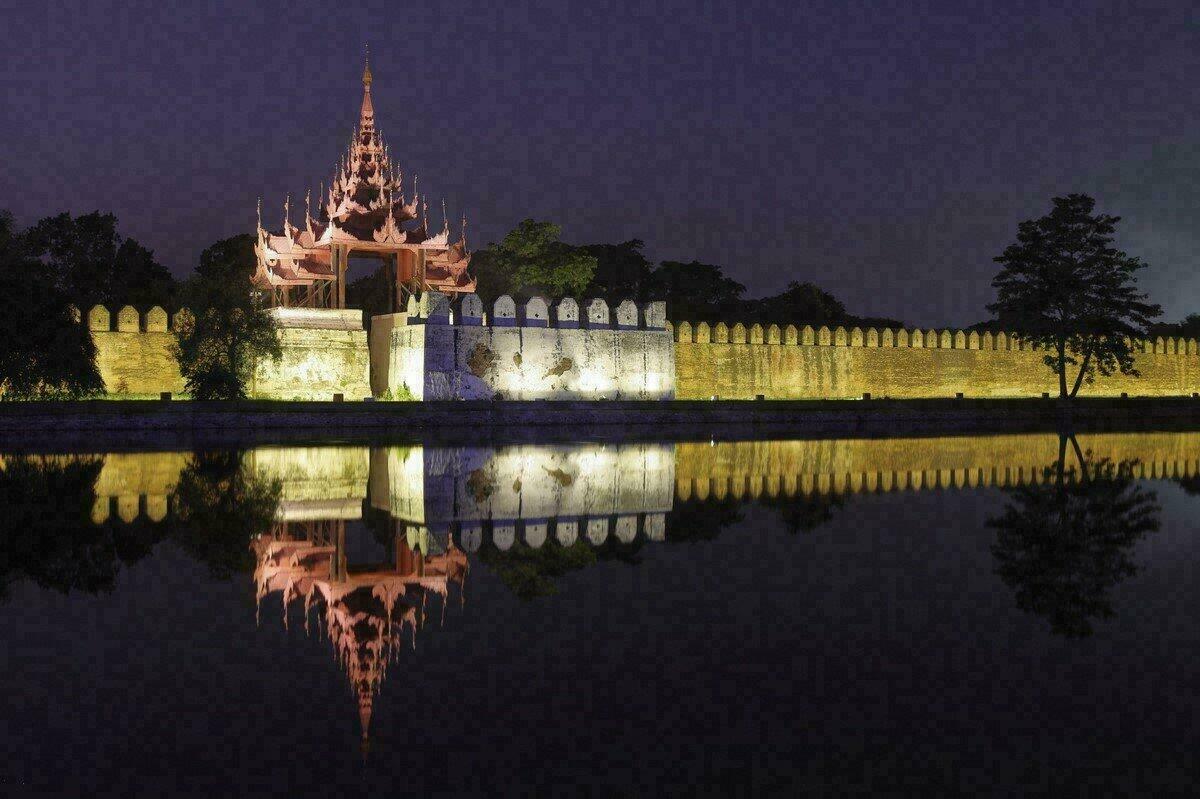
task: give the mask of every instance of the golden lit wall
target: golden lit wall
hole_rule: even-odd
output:
[[[892,331],[796,328],[724,326],[692,325],[686,322],[676,325],[676,396],[681,399],[752,399],[760,393],[769,399],[859,398],[866,392],[875,397],[914,398],[952,397],[960,391],[967,397],[1016,397],[1058,393],[1057,379],[1042,361],[1043,353],[1027,348],[1008,336],[959,331]],[[1100,379],[1080,391],[1084,395],[1178,396],[1200,391],[1200,361],[1195,340],[1160,340],[1145,343],[1146,352],[1138,352],[1136,362],[1141,378],[1118,376]]]
[[[977,486],[1007,486],[1041,481],[1044,469],[1058,458],[1059,438],[1052,433],[995,436],[746,442],[676,444],[676,493],[679,499],[783,495]],[[1089,463],[1105,457],[1114,463],[1136,460],[1135,475],[1156,478],[1200,475],[1200,433],[1117,433],[1079,435],[1077,439]],[[1067,467],[1076,465],[1072,448],[1068,444]]]
[[[88,323],[97,351],[96,362],[107,393],[126,397],[155,396],[167,391],[180,395],[184,390],[184,382],[171,349],[175,339],[174,333],[168,332],[167,313],[157,306],[149,310],[144,317],[128,305],[117,313],[115,329],[109,311],[100,305],[88,312]]]

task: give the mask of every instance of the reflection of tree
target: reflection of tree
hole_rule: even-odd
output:
[[[665,540],[669,543],[677,543],[712,540],[718,537],[724,529],[743,520],[742,501],[730,498],[722,499],[709,498],[704,500],[694,499],[676,503],[672,510],[666,514],[665,525]]]
[[[1145,535],[1159,529],[1157,495],[1134,481],[1131,460],[1115,464],[1105,459],[1088,464],[1073,435],[1060,437],[1059,460],[1044,470],[1044,482],[1010,488],[1004,512],[986,522],[998,535],[991,549],[997,562],[996,572],[1015,592],[1019,608],[1046,617],[1055,633],[1076,638],[1092,634],[1092,619],[1114,616],[1108,591],[1137,570],[1132,559],[1133,546]],[[1072,443],[1080,470],[1066,466],[1065,448],[1068,441]]]
[[[571,572],[583,569],[605,560],[615,560],[634,565],[641,561],[638,554],[642,544],[641,538],[625,545],[610,536],[598,547],[581,538],[567,547],[552,539],[536,548],[522,542],[515,543],[507,550],[499,550],[493,545],[485,546],[479,553],[480,560],[494,571],[507,588],[520,599],[527,600],[557,594],[557,579]]]
[[[832,520],[835,510],[841,509],[845,503],[845,497],[837,494],[814,494],[806,496],[801,494],[793,497],[780,496],[772,498],[764,497],[760,499],[761,504],[778,510],[782,522],[790,534],[813,531]]]
[[[66,456],[59,458],[9,457],[0,471],[0,602],[8,598],[8,587],[21,578],[29,579],[39,586],[65,592],[79,590],[94,593],[112,590],[121,565],[133,563],[145,556],[164,533],[164,526],[141,518],[129,525],[113,519],[96,526],[89,518],[96,503],[96,483],[104,461],[100,458]]]
[[[279,481],[266,481],[250,473],[244,465],[242,452],[237,451],[219,451],[195,454],[182,474],[172,498],[174,536],[189,555],[207,565],[213,576],[222,579],[237,573],[252,571],[255,562],[248,543],[256,536],[269,531],[276,515],[281,488]]]

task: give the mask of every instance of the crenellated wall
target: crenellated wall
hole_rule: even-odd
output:
[[[563,399],[668,399],[674,396],[674,347],[666,327],[663,303],[650,303],[640,307],[630,301],[622,302],[613,313],[602,299],[589,300],[582,309],[574,299],[562,299],[552,308],[541,298],[531,298],[519,312],[513,299],[504,295],[495,302],[491,316],[485,315],[481,301],[474,294],[464,297],[453,315],[446,296],[428,291],[420,305],[413,303],[401,325],[394,314],[372,319],[387,331],[374,337],[374,388],[380,395],[421,400],[460,399],[558,400]]]
[[[611,311],[603,300],[590,300],[582,307],[570,298],[551,306],[536,297],[520,308],[507,295],[498,299],[489,315],[475,295],[464,297],[453,314],[446,296],[428,291],[420,304],[413,302],[406,313],[373,317],[370,343],[357,311],[276,309],[284,355],[279,363],[261,363],[248,390],[255,398],[328,400],[340,393],[346,401],[374,397],[398,399],[710,399],[774,399],[881,398],[1018,397],[1057,393],[1056,379],[1043,362],[1043,354],[1012,334],[973,331],[789,327],[666,323],[662,302],[639,306],[627,300]],[[100,305],[87,313],[87,323],[96,343],[98,367],[109,395],[130,397],[185,393],[184,382],[172,352],[174,332],[190,312],[185,309],[170,317],[158,306],[142,314],[128,305],[114,315]],[[1089,396],[1181,396],[1200,391],[1200,346],[1195,339],[1159,339],[1139,343],[1135,361],[1141,377],[1113,375],[1081,390]]]
[[[732,325],[682,322],[674,326],[677,398],[684,399],[752,399],[761,394],[770,399],[860,398],[867,392],[874,397],[915,398],[952,397],[961,392],[965,397],[1017,397],[1059,393],[1056,379],[1043,362],[1043,354],[1012,334],[954,330],[894,330],[794,327]],[[1091,396],[1118,395],[1178,396],[1200,391],[1200,359],[1196,340],[1159,339],[1140,343],[1135,362],[1142,377],[1111,376],[1083,388],[1080,393]]]
[[[265,361],[259,365],[247,391],[255,398],[328,400],[341,393],[347,401],[371,396],[369,349],[360,311],[350,311],[279,308],[274,310],[278,325],[283,357],[277,362]],[[94,306],[87,314],[87,324],[97,348],[97,363],[107,394],[117,397],[157,397],[164,391],[180,396],[187,390],[173,351],[175,332],[190,315],[189,309],[180,309],[171,318],[157,305],[144,314],[127,305],[114,316],[104,306]]]
[[[188,313],[186,309],[178,311],[171,319],[161,307],[155,306],[143,315],[131,306],[124,306],[114,317],[105,307],[96,305],[87,313],[87,324],[96,346],[98,368],[108,394],[131,397],[142,396],[158,396],[161,392],[184,393],[184,381],[172,351],[175,338],[174,332]]]

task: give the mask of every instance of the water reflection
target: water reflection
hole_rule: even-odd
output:
[[[1093,620],[1113,617],[1110,589],[1136,572],[1133,556],[1133,546],[1147,534],[1159,530],[1161,509],[1155,492],[1134,481],[1133,474],[1137,461],[1088,457],[1074,436],[1060,436],[1059,457],[1043,470],[1043,481],[1008,489],[1004,512],[989,519],[987,525],[996,531],[996,540],[992,547],[997,574],[1014,590],[1018,607],[1046,618],[1055,633],[1076,638],[1093,633]]]
[[[656,544],[710,541],[744,522],[750,502],[773,510],[790,533],[817,531],[867,493],[995,488],[1003,490],[1003,508],[992,517],[994,571],[1013,592],[1017,606],[1047,619],[1055,634],[1078,636],[1093,632],[1095,620],[1113,616],[1112,588],[1135,572],[1133,546],[1158,526],[1158,498],[1139,479],[1171,479],[1191,491],[1200,473],[1200,433],[1091,435],[1078,440],[1045,435],[918,439],[539,445],[492,447],[265,447],[245,452],[114,454],[4,457],[0,471],[0,600],[22,579],[55,590],[112,591],[122,565],[136,563],[163,541],[172,540],[217,578],[253,579],[259,612],[268,624],[280,602],[282,625],[299,615],[303,627],[327,639],[356,696],[364,741],[389,665],[416,645],[418,631],[445,621],[448,607],[464,607],[471,560],[492,573],[519,599],[534,601],[557,593],[570,574],[603,562],[637,565]]]

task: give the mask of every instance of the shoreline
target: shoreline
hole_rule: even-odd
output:
[[[158,449],[312,443],[479,444],[570,441],[723,440],[970,435],[1068,430],[1084,432],[1200,429],[1200,398],[1077,399],[1068,410],[1055,399],[794,400],[490,402],[287,402],[256,400],[229,402],[134,400],[0,403],[0,448],[9,451]]]

